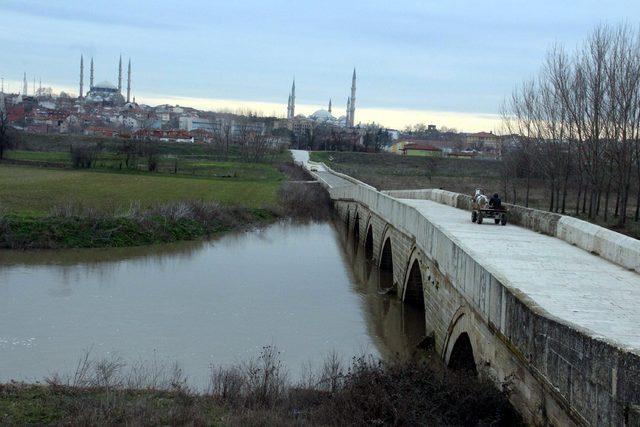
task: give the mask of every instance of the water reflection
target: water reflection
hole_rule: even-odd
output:
[[[337,237],[341,242],[345,263],[348,267],[354,288],[363,298],[363,311],[370,336],[374,337],[376,341],[376,347],[382,357],[388,359],[399,357],[406,358],[414,356],[418,346],[425,336],[425,327],[424,312],[408,305],[402,304],[396,296],[387,294],[389,285],[392,281],[391,272],[378,269],[365,255],[365,248],[359,244],[353,232],[342,222],[337,222],[333,225],[337,230]]]
[[[364,352],[390,357],[410,355],[423,334],[423,315],[401,304],[393,297],[379,294],[380,274],[364,257],[364,248],[357,245],[342,224],[294,224],[280,223],[264,229],[224,236],[214,241],[191,242],[139,248],[22,252],[0,251],[0,381],[15,379],[34,381],[52,373],[72,370],[83,350],[91,346],[96,357],[115,353],[127,361],[161,359],[179,362],[195,386],[203,386],[209,364],[232,363],[257,355],[263,345],[274,344],[282,351],[282,358],[294,377],[307,362],[318,366],[323,356],[335,350],[345,358]]]

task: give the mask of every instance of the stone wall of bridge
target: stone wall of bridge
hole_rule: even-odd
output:
[[[369,229],[372,236],[371,258],[380,263],[384,244],[387,239],[391,240],[394,287],[399,298],[406,298],[415,281],[411,280],[414,264],[419,269],[425,313],[426,330],[439,354],[448,364],[456,353],[457,344],[466,336],[470,340],[476,370],[488,375],[501,385],[506,384],[512,389],[512,401],[530,423],[610,425],[633,425],[639,422],[640,382],[640,358],[603,340],[571,327],[549,316],[528,299],[494,277],[459,247],[446,233],[429,222],[413,208],[387,195],[366,187],[354,185],[330,190],[337,212],[352,227],[358,223],[360,244],[365,245]],[[439,202],[464,207],[465,199],[441,193]]]

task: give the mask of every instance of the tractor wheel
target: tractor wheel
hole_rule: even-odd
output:
[[[471,219],[474,224],[477,220],[477,213],[476,211],[472,211]]]
[[[495,218],[494,221],[494,222],[496,225],[500,223],[501,220],[499,218]]]
[[[478,213],[477,220],[477,224],[482,224],[483,220],[483,215],[482,213]]]

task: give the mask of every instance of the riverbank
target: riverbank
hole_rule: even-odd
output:
[[[497,390],[489,381],[477,379],[463,372],[438,372],[422,362],[383,363],[367,357],[354,358],[350,365],[344,367],[336,357],[327,357],[319,372],[310,372],[306,377],[294,384],[287,379],[287,372],[274,348],[266,346],[258,358],[229,368],[212,368],[207,393],[196,393],[188,388],[179,369],[175,368],[168,376],[161,375],[155,384],[148,382],[156,372],[143,371],[142,375],[132,376],[123,373],[123,364],[115,362],[81,363],[73,378],[76,385],[61,382],[59,378],[49,378],[46,385],[31,385],[16,383],[0,385],[0,423],[14,425],[34,424],[43,425],[109,425],[116,424],[139,425],[361,425],[521,425],[520,419],[508,402],[506,392]]]
[[[199,239],[230,231],[240,231],[267,225],[284,218],[299,220],[326,220],[331,214],[330,200],[325,190],[317,184],[297,184],[292,182],[282,184],[278,193],[280,205],[261,208],[252,208],[241,206],[224,206],[214,202],[188,201],[163,204],[143,211],[134,204],[126,211],[108,213],[87,209],[74,205],[59,208],[44,216],[34,216],[11,214],[0,215],[0,249],[46,249],[120,247],[137,246]]]
[[[44,249],[117,247],[136,246],[196,239],[228,231],[239,230],[271,223],[281,216],[279,212],[269,209],[221,206],[215,203],[190,201],[161,205],[146,211],[140,211],[134,208],[127,212],[111,214],[91,212],[72,207],[60,209],[46,216],[34,217],[9,214],[0,217],[0,248],[9,249]]]
[[[262,170],[263,175],[251,178],[212,178],[175,176],[145,173],[65,170],[0,165],[0,191],[0,249],[42,249],[120,247],[146,245],[198,239],[229,231],[238,231],[266,225],[282,218],[324,220],[330,215],[330,201],[324,190],[318,185],[298,183],[309,178],[308,174],[292,164],[284,162],[280,164],[259,164],[252,167]]]

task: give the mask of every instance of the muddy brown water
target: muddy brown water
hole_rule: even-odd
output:
[[[327,223],[301,224],[279,223],[264,229],[224,236],[215,240],[136,248],[23,252],[0,251],[0,382],[15,380],[34,382],[54,373],[71,374],[80,358],[88,348],[93,359],[116,357],[127,363],[154,361],[179,364],[194,387],[205,387],[210,365],[229,365],[257,356],[264,345],[276,346],[291,377],[296,378],[306,366],[319,366],[326,355],[336,351],[347,364],[354,355],[369,354],[386,358],[411,355],[424,333],[423,314],[380,292],[384,278],[364,257],[364,248],[355,244],[341,224]]]

